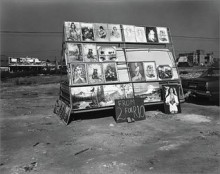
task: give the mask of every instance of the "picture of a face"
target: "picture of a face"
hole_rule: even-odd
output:
[[[72,70],[72,81],[73,85],[76,84],[83,84],[87,83],[86,73],[85,69],[86,65],[84,64],[71,64]]]
[[[147,42],[158,42],[157,32],[156,27],[146,27],[146,30]]]

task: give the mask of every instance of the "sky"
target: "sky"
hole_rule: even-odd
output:
[[[219,58],[219,10],[220,4],[218,0],[204,0],[202,1],[196,0],[112,0],[0,0],[0,26],[1,54],[14,57],[37,57],[44,60],[48,59],[53,60],[61,58],[63,25],[64,21],[69,21],[97,23],[127,24],[132,25],[157,26],[169,27],[170,29],[176,56],[180,53],[185,53],[194,51],[198,49],[204,50],[208,53],[213,52],[215,58]],[[35,33],[27,33],[29,32],[37,32]]]

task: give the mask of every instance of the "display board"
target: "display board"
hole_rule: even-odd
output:
[[[106,108],[115,106],[115,100],[125,100],[131,98],[139,99],[143,100],[144,105],[151,103],[155,104],[163,101],[162,94],[162,86],[168,84],[182,85],[181,84],[174,58],[173,50],[169,49],[166,45],[172,45],[169,28],[165,27],[138,26],[127,24],[90,23],[86,22],[70,22],[64,22],[63,53],[63,59],[67,68],[68,86],[69,90],[65,96],[69,96],[69,101],[72,112]],[[179,90],[183,90],[181,86]],[[182,94],[183,91],[178,92]]]

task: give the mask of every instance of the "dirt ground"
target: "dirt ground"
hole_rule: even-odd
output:
[[[0,173],[12,174],[31,173],[35,173],[44,174],[49,173],[66,174],[70,173],[83,174],[133,174],[152,173],[156,174],[167,173],[171,174],[174,173],[220,173],[220,133],[219,106],[204,104],[184,103],[181,105],[183,113],[175,115],[167,115],[160,111],[161,107],[146,107],[146,120],[129,123],[123,123],[117,124],[113,118],[114,110],[84,114],[78,114],[75,121],[71,121],[68,126],[64,125],[62,121],[53,113],[53,108],[59,92],[59,84],[43,84],[45,85],[1,87],[1,152]]]

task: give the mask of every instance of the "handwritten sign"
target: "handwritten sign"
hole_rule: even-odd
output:
[[[139,98],[129,98],[127,99],[119,99],[115,100],[115,104],[116,120],[117,123],[126,122],[128,117],[135,120],[135,121],[142,120],[146,119],[145,114],[145,110],[144,103],[143,99]]]

